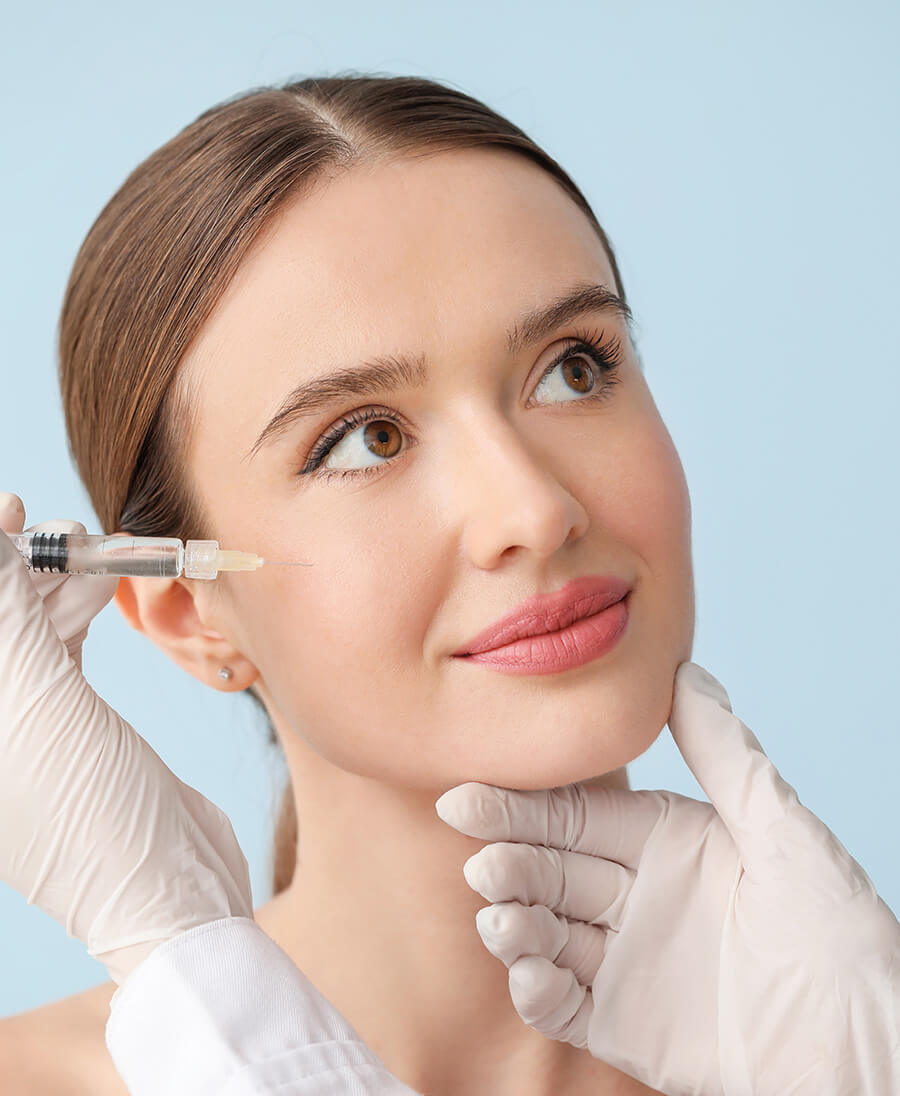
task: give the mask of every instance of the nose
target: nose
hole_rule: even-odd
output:
[[[589,527],[588,515],[581,503],[566,489],[546,457],[532,450],[528,443],[505,417],[498,415],[468,425],[464,434],[456,433],[453,458],[453,495],[459,507],[463,551],[476,567],[490,570],[519,551],[530,552],[543,559],[551,556],[562,544],[579,539]],[[578,461],[571,458],[565,462],[563,453],[560,462],[577,474]]]

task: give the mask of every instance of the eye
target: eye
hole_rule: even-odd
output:
[[[340,477],[371,474],[402,451],[404,432],[393,413],[375,406],[350,413],[325,433],[310,454],[299,474],[316,473],[327,478],[333,475]]]
[[[347,431],[338,443],[331,448],[328,454],[328,467],[334,469],[360,468],[357,462],[360,458],[377,458],[367,461],[368,465],[379,463],[378,458],[391,458],[398,454],[402,446],[402,434],[396,422],[386,418],[376,418],[357,428]]]
[[[591,402],[606,398],[614,384],[618,382],[617,371],[621,363],[621,347],[618,339],[614,337],[604,343],[594,336],[578,337],[548,366],[535,389],[534,394],[542,393],[551,399],[537,402],[555,402],[556,398],[572,401],[574,393],[586,397],[576,402]]]

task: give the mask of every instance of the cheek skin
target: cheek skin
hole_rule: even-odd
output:
[[[622,765],[647,750],[667,722],[671,709],[675,672],[680,663],[691,658],[695,624],[695,604],[691,544],[691,516],[690,499],[681,463],[671,439],[654,406],[652,413],[656,428],[646,431],[634,457],[642,473],[627,483],[628,501],[616,530],[626,544],[636,545],[645,563],[634,592],[636,634],[641,643],[635,669],[639,684],[632,685],[642,699],[635,705],[641,716],[635,723],[631,742],[626,742]]]
[[[314,562],[314,567],[296,571],[272,567],[265,590],[257,590],[255,602],[236,609],[244,622],[248,653],[260,671],[284,729],[299,736],[319,754],[345,770],[387,780],[397,776],[396,754],[409,750],[400,732],[421,713],[414,687],[421,679],[422,637],[429,610],[423,610],[421,585],[430,553],[439,549],[421,539],[419,516],[373,520],[380,507],[363,492],[357,506],[352,487],[334,489],[345,505],[303,524],[303,548],[281,540],[277,548],[285,559],[304,558]],[[392,515],[403,507],[391,506]]]

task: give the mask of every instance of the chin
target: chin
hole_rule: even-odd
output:
[[[665,726],[667,715],[649,722],[644,721],[641,733],[599,735],[595,724],[588,740],[557,737],[556,742],[509,743],[505,756],[479,766],[479,775],[472,775],[471,769],[456,782],[461,783],[471,780],[519,790],[539,790],[584,781],[602,781],[602,777],[624,767],[649,749]]]

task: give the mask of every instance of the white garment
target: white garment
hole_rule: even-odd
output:
[[[421,1096],[393,1076],[341,1015],[252,919],[233,916],[203,924],[157,946],[113,995],[105,1039],[114,1063],[132,1096],[341,1096]]]

